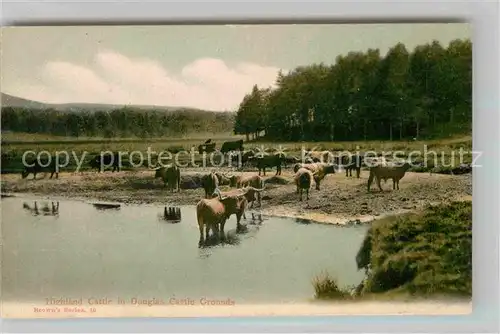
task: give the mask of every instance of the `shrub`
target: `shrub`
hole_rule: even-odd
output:
[[[318,275],[313,279],[313,284],[315,291],[315,299],[344,299],[352,297],[350,293],[346,288],[340,288],[337,283],[335,278],[331,277],[326,271]]]

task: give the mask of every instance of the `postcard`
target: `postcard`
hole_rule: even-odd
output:
[[[472,308],[472,170],[480,165],[480,154],[472,150],[472,51],[471,28],[467,23],[392,24],[289,24],[2,27],[1,128],[2,315],[6,318],[192,317],[319,315],[468,314]]]

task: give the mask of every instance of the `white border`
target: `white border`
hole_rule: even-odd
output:
[[[252,19],[261,21],[278,20],[284,22],[315,19],[358,22],[417,20],[424,21],[445,19],[470,21],[473,26],[474,79],[473,92],[474,113],[473,120],[473,150],[483,151],[481,171],[474,173],[473,226],[473,313],[469,316],[397,316],[351,317],[345,316],[331,317],[305,318],[195,319],[112,319],[36,320],[3,320],[0,324],[1,332],[83,332],[87,333],[108,332],[286,332],[427,332],[499,332],[499,284],[498,219],[500,211],[499,184],[499,145],[500,141],[499,102],[499,5],[497,1],[430,1],[410,2],[396,1],[376,2],[372,1],[326,2],[266,2],[262,1],[248,2],[233,1],[215,2],[199,1],[196,5],[191,1],[176,2],[116,1],[99,2],[93,1],[19,1],[0,1],[0,9],[2,26],[29,22],[41,25],[56,21],[60,24],[74,24],[76,20],[81,24],[109,23],[111,19],[116,23],[163,23],[167,20],[179,22],[184,20],[195,21],[226,21],[239,22]]]

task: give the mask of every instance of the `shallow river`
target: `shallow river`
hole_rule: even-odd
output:
[[[180,207],[182,220],[176,223],[161,220],[164,207],[148,205],[122,205],[120,209],[99,210],[89,203],[77,201],[59,201],[59,215],[37,215],[22,203],[34,208],[34,198],[13,198],[1,199],[3,246],[2,284],[3,299],[7,301],[41,301],[47,298],[137,298],[141,299],[202,298],[231,299],[238,303],[304,301],[314,296],[311,278],[325,270],[336,276],[342,286],[360,283],[364,273],[356,270],[355,257],[368,226],[344,227],[323,225],[287,218],[266,217],[261,221],[247,212],[246,233],[235,234],[236,220],[233,215],[226,224],[226,232],[231,243],[198,249],[199,236],[194,207]],[[39,210],[49,201],[37,199]]]

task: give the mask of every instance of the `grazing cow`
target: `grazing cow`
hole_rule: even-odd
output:
[[[251,159],[255,164],[258,169],[259,175],[260,175],[262,170],[264,177],[266,174],[265,168],[269,168],[276,167],[276,174],[274,175],[281,175],[281,170],[282,164],[285,159],[284,155],[282,154],[273,154],[275,155],[270,155],[259,157],[255,156]]]
[[[224,142],[220,150],[222,154],[225,154],[231,151],[238,151],[243,152],[243,140],[239,140],[235,141],[228,141]]]
[[[381,186],[381,180],[393,179],[393,190],[398,189],[399,191],[399,182],[404,176],[406,172],[411,166],[407,161],[403,164],[396,164],[392,163],[388,164],[381,164],[376,166],[370,167],[370,172],[367,187],[368,193],[370,190],[370,186],[374,179],[376,179],[378,187],[382,192],[383,190]]]
[[[198,202],[196,207],[198,224],[200,236],[199,241],[199,248],[203,245],[205,239],[208,239],[210,229],[214,233],[218,232],[222,240],[224,237],[224,225],[231,215],[235,214],[237,221],[237,229],[241,228],[240,220],[243,215],[246,208],[247,202],[244,191],[234,195],[222,195],[217,187],[212,195],[216,197],[202,199]]]
[[[204,153],[211,153],[215,151],[216,142],[212,143],[206,143],[198,146],[198,151],[200,155]]]
[[[36,174],[42,172],[46,173],[49,172],[51,173],[50,178],[51,180],[54,174],[58,179],[59,170],[59,166],[56,166],[56,159],[52,156],[49,163],[47,160],[43,161],[39,161],[38,159],[34,159],[32,162],[25,166],[25,168],[21,174],[23,180],[31,173],[33,173],[33,179],[36,179]]]
[[[260,188],[264,189],[264,181],[262,177],[258,175],[254,175],[248,176],[240,175],[236,176],[234,175],[229,177],[231,187],[241,188],[250,187],[254,189],[258,189]],[[251,204],[250,208],[252,208],[254,204],[255,198],[253,195],[253,190],[251,190],[247,199]],[[261,198],[260,191],[256,191],[257,199],[260,207],[261,203]]]
[[[169,165],[167,166],[159,167],[155,168],[155,178],[161,178],[164,183],[164,187],[168,187],[173,192],[175,187],[179,193],[180,189],[180,179],[181,181],[180,172],[180,167],[173,165]]]
[[[294,180],[296,185],[296,193],[300,195],[300,201],[302,201],[303,190],[307,191],[306,192],[306,198],[308,201],[309,197],[309,191],[312,183],[312,179],[316,176],[317,172],[312,173],[309,169],[303,168],[299,168],[294,176]]]
[[[219,182],[218,178],[214,172],[212,171],[211,173],[203,175],[201,180],[201,184],[205,192],[205,198],[211,198],[214,192],[219,186]]]
[[[89,164],[92,169],[97,169],[101,172],[105,170],[105,167],[113,167],[112,172],[115,172],[115,170],[119,172],[120,171],[121,163],[121,158],[118,152],[114,152],[113,154],[108,153],[99,155],[97,155],[93,158],[90,160]]]
[[[317,163],[299,164],[301,163],[294,165],[294,172],[297,173],[300,168],[304,168],[309,170],[314,173],[314,178],[316,186],[316,190],[320,190],[320,185],[321,181],[325,178],[326,175],[335,173],[335,169],[336,165],[327,163]]]

